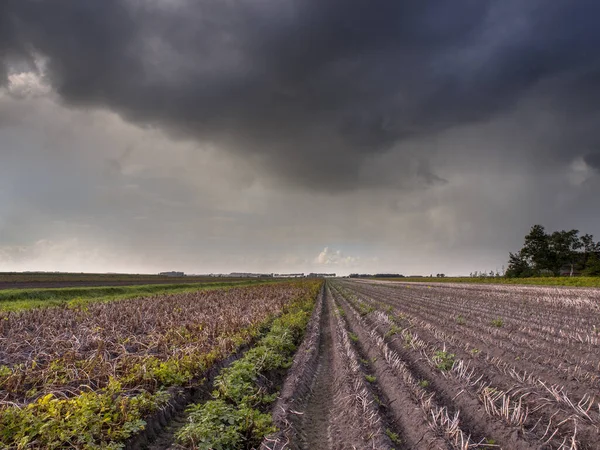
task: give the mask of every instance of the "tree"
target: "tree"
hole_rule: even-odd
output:
[[[550,236],[545,231],[544,227],[541,225],[534,225],[531,229],[528,235],[525,236],[525,244],[520,252],[520,256],[526,259],[537,276],[544,270],[551,270],[554,265],[550,248]]]
[[[552,271],[556,276],[560,275],[561,268],[566,265],[570,266],[570,276],[572,276],[574,271],[574,267],[578,257],[578,250],[583,247],[583,245],[578,235],[580,231],[576,230],[565,231],[560,231],[553,232],[549,239],[550,255],[549,265],[548,269]]]
[[[582,245],[583,251],[583,259],[582,263],[584,268],[587,266],[589,257],[595,253],[600,252],[600,243],[594,242],[593,236],[589,234],[584,234],[586,235],[581,236],[580,240]]]
[[[509,259],[508,268],[506,269],[505,276],[509,278],[528,277],[533,275],[533,271],[527,260],[521,251],[516,253],[509,253]]]
[[[597,252],[595,252],[590,254],[583,272],[583,275],[588,276],[600,276],[600,259],[598,256]]]

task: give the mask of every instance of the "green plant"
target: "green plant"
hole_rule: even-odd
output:
[[[186,425],[176,435],[179,442],[191,444],[199,450],[223,450],[258,447],[263,437],[275,431],[270,414],[261,412],[245,404],[233,405],[221,400],[212,400],[188,409],[188,419],[194,426]]]
[[[125,395],[119,382],[112,379],[107,388],[98,392],[85,392],[73,398],[67,399],[56,398],[51,394],[47,394],[24,408],[8,408],[3,410],[0,416],[0,448],[64,448],[65,443],[70,443],[69,447],[96,449],[117,449],[122,447],[115,441],[122,441],[144,428],[145,423],[141,418],[167,402],[168,394],[162,391],[155,394],[143,393],[136,396]],[[18,443],[17,447],[13,447],[14,443]]]
[[[349,332],[348,335],[350,339],[354,342],[358,342],[359,338],[358,337],[355,333]]]
[[[498,319],[493,319],[490,323],[491,326],[500,328],[501,327],[502,327],[504,323],[502,319],[500,318],[496,318]]]
[[[392,442],[393,443],[399,445],[403,444],[402,443],[402,442],[399,435],[396,433],[395,433],[388,428],[386,428],[385,433]]]
[[[418,381],[420,382],[418,383],[420,387],[425,388],[429,387],[429,383],[430,384],[428,380],[420,380],[422,381]]]
[[[455,360],[455,354],[452,354],[445,351],[436,351],[433,360],[436,365],[436,367],[442,371],[447,371],[451,370],[454,364]]]
[[[371,375],[365,375],[365,379],[370,383],[374,383],[376,381],[376,377]]]
[[[250,350],[242,358],[223,370],[215,379],[213,395],[214,399],[188,409],[188,423],[178,431],[176,438],[182,444],[205,450],[257,448],[264,436],[275,431],[267,406],[277,398],[277,392],[268,392],[263,383],[258,382],[264,374],[277,370],[289,368],[295,348],[302,338],[314,303],[311,298],[274,321],[269,332]]]
[[[385,333],[385,337],[390,337],[401,333],[402,329],[402,328],[394,324],[393,323],[390,327],[390,328],[386,334]]]
[[[460,325],[464,325],[466,324],[466,320],[462,315],[458,315],[456,319],[456,323]]]

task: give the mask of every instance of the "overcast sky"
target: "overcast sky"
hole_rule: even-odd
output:
[[[436,273],[458,274],[502,268],[510,251],[518,250],[530,226],[539,222],[550,229],[576,228],[600,236],[600,4],[594,0],[435,0],[429,1],[313,0],[1,0],[0,5],[0,270],[35,270],[149,272],[178,269],[193,273],[244,271],[292,271]]]

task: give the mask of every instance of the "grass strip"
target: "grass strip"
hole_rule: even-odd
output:
[[[600,287],[600,277],[542,277],[520,278],[488,277],[407,277],[403,278],[373,278],[375,279],[385,281],[412,282],[429,283],[458,283],[481,284],[521,285],[559,286],[582,287]]]
[[[176,436],[178,443],[189,448],[203,450],[225,450],[258,448],[263,438],[277,430],[273,423],[269,408],[279,394],[268,380],[285,371],[291,366],[296,348],[301,342],[316,299],[316,294],[310,298],[306,298],[287,313],[274,320],[269,332],[242,358],[223,370],[215,381],[215,389],[212,394],[213,399],[201,404],[194,405],[188,409],[188,423],[178,431]]]
[[[101,302],[147,296],[161,295],[169,293],[179,293],[196,291],[202,289],[221,288],[253,285],[266,282],[261,280],[250,280],[246,281],[240,281],[175,284],[119,286],[78,288],[17,289],[0,290],[0,311],[12,311],[30,309],[37,307],[46,307],[57,306],[67,303],[78,305],[87,302],[94,301]]]

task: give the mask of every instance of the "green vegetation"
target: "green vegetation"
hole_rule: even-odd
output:
[[[315,299],[308,299],[295,308],[274,321],[269,333],[241,359],[222,371],[215,381],[215,389],[212,400],[188,408],[188,423],[176,434],[179,443],[201,450],[240,449],[257,448],[264,436],[276,431],[267,408],[276,398],[277,392],[271,392],[265,385],[264,379],[270,374],[289,368],[297,345],[301,342]]]
[[[90,301],[109,301],[122,299],[197,291],[201,289],[211,289],[251,285],[263,282],[255,280],[247,281],[227,281],[193,284],[163,284],[120,286],[69,288],[27,289],[16,289],[0,290],[0,311],[11,311],[43,307],[57,306],[67,303],[73,306],[80,306]]]
[[[16,443],[16,447],[1,447],[22,449],[31,448],[65,448],[65,443],[69,443],[69,448],[104,449],[119,449],[123,446],[113,441],[123,441],[144,428],[146,423],[141,419],[166,403],[168,396],[163,390],[153,394],[145,392],[134,396],[127,396],[118,381],[112,380],[106,388],[97,392],[85,392],[73,398],[67,399],[59,399],[52,394],[48,394],[23,408],[9,408],[4,410],[0,416],[0,444]]]
[[[397,325],[392,323],[392,324],[389,329],[385,335],[385,337],[391,337],[402,332],[402,328]]]
[[[460,325],[464,325],[466,324],[466,320],[463,315],[458,315],[456,319],[456,323]]]
[[[77,359],[72,353],[43,366],[33,359],[29,365],[21,364],[11,367],[0,365],[0,389],[11,394],[11,402],[5,402],[0,410],[0,447],[19,450],[64,448],[115,449],[123,448],[125,440],[144,429],[144,419],[165,405],[169,399],[168,388],[172,386],[191,386],[217,361],[224,359],[241,346],[254,341],[271,329],[271,333],[259,341],[261,345],[247,353],[246,362],[250,361],[262,369],[287,368],[292,360],[282,352],[292,352],[301,337],[322,282],[279,283],[227,291],[229,302],[219,302],[222,308],[213,310],[213,321],[220,323],[224,332],[214,335],[209,321],[194,327],[177,326],[157,336],[167,344],[162,354],[140,357],[123,346],[124,352],[120,357],[104,361],[97,357]],[[223,398],[241,399],[249,406],[236,405],[228,410],[233,415],[227,419],[227,423],[243,416],[243,427],[269,431],[263,416],[250,410],[254,406],[253,399],[259,403],[272,401],[277,393],[244,390],[244,381],[255,373],[240,365],[222,377],[218,389]],[[180,296],[177,308],[161,309],[161,298],[140,299],[155,306],[146,310],[146,318],[153,320],[152,314],[160,314],[168,323],[174,310],[186,311],[186,315],[194,314],[194,306],[202,311],[203,302],[194,300],[195,296]],[[18,318],[32,316],[42,332],[45,325],[41,320],[60,309],[34,310],[6,316]],[[131,321],[127,301],[105,305],[89,304],[90,310],[100,305],[105,316],[112,309],[120,309],[124,321]],[[255,312],[240,320],[244,306],[253,303]],[[184,354],[169,352],[168,346],[185,346],[189,350]],[[132,338],[142,340],[133,321]],[[75,308],[60,310],[77,315],[81,310]],[[112,343],[105,337],[100,344],[106,348]],[[102,327],[91,327],[89,333],[100,333]],[[277,292],[288,297],[287,301],[277,300]],[[142,341],[152,345],[157,341]]]
[[[447,371],[451,370],[454,364],[455,360],[455,354],[452,354],[445,351],[436,351],[433,360],[436,365],[436,367],[442,371]]]
[[[349,332],[348,335],[350,339],[354,342],[358,342],[359,338],[358,337],[355,333]]]
[[[540,225],[534,225],[525,237],[524,245],[518,253],[509,253],[509,264],[505,275],[510,278],[549,275],[558,276],[562,274],[576,275],[581,274],[592,276],[600,276],[600,243],[595,242],[592,235],[586,234],[580,237],[578,230],[546,232],[544,227]]]
[[[409,277],[394,279],[391,281],[408,282],[433,283],[443,282],[444,283],[462,283],[485,284],[527,285],[556,286],[589,287],[600,287],[600,277],[590,277],[582,276],[566,277],[541,277],[519,278],[491,277],[444,277],[440,278],[432,277]]]
[[[376,381],[376,377],[371,375],[367,375],[369,374],[365,375],[365,379],[370,383],[374,383]]]
[[[496,318],[498,319],[493,319],[490,323],[490,325],[494,327],[501,328],[504,324],[503,320],[500,318]]]
[[[396,433],[395,433],[388,428],[386,428],[385,433],[392,442],[393,443],[399,445],[403,444],[398,434]]]
[[[429,387],[429,383],[430,384],[428,380],[422,380],[418,383],[421,388],[425,388]]]

